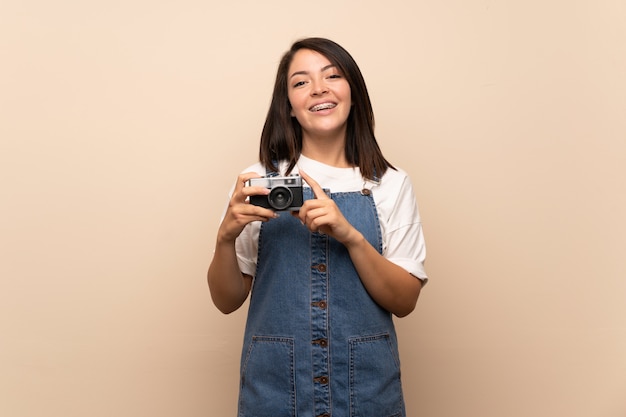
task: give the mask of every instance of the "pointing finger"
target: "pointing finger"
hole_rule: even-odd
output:
[[[328,197],[320,185],[312,178],[304,172],[300,170],[300,174],[302,177],[311,188],[314,194],[317,199],[328,199]]]

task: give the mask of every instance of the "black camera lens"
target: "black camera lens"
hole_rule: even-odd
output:
[[[293,200],[293,196],[291,190],[288,188],[280,186],[273,188],[268,196],[268,200],[271,207],[277,210],[282,210],[290,206]]]

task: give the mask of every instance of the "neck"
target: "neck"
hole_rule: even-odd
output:
[[[345,138],[319,138],[303,137],[302,154],[306,157],[331,166],[343,168],[352,166],[347,161],[345,153]]]

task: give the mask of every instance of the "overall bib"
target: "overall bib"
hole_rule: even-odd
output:
[[[309,232],[291,213],[281,213],[280,217],[263,224],[260,231],[257,271],[253,284],[242,352],[238,417],[405,417],[405,410],[401,385],[397,341],[391,314],[376,304],[366,291],[344,246],[334,239],[322,234]],[[345,217],[378,251],[382,252],[382,240],[376,207],[370,192],[347,192],[330,194]],[[314,198],[310,188],[304,188],[305,199]]]

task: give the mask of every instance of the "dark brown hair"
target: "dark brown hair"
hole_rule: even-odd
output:
[[[347,123],[345,152],[348,163],[358,167],[365,179],[381,178],[388,168],[395,169],[383,156],[374,134],[374,114],[365,82],[358,66],[350,54],[342,47],[333,41],[322,38],[307,38],[295,42],[283,56],[279,64],[271,102],[261,136],[259,157],[261,163],[274,173],[278,171],[277,163],[284,160],[288,161],[287,175],[294,168],[302,150],[302,129],[296,118],[291,116],[291,107],[288,97],[288,70],[296,52],[302,49],[308,49],[322,54],[343,74],[350,86],[352,106]]]

